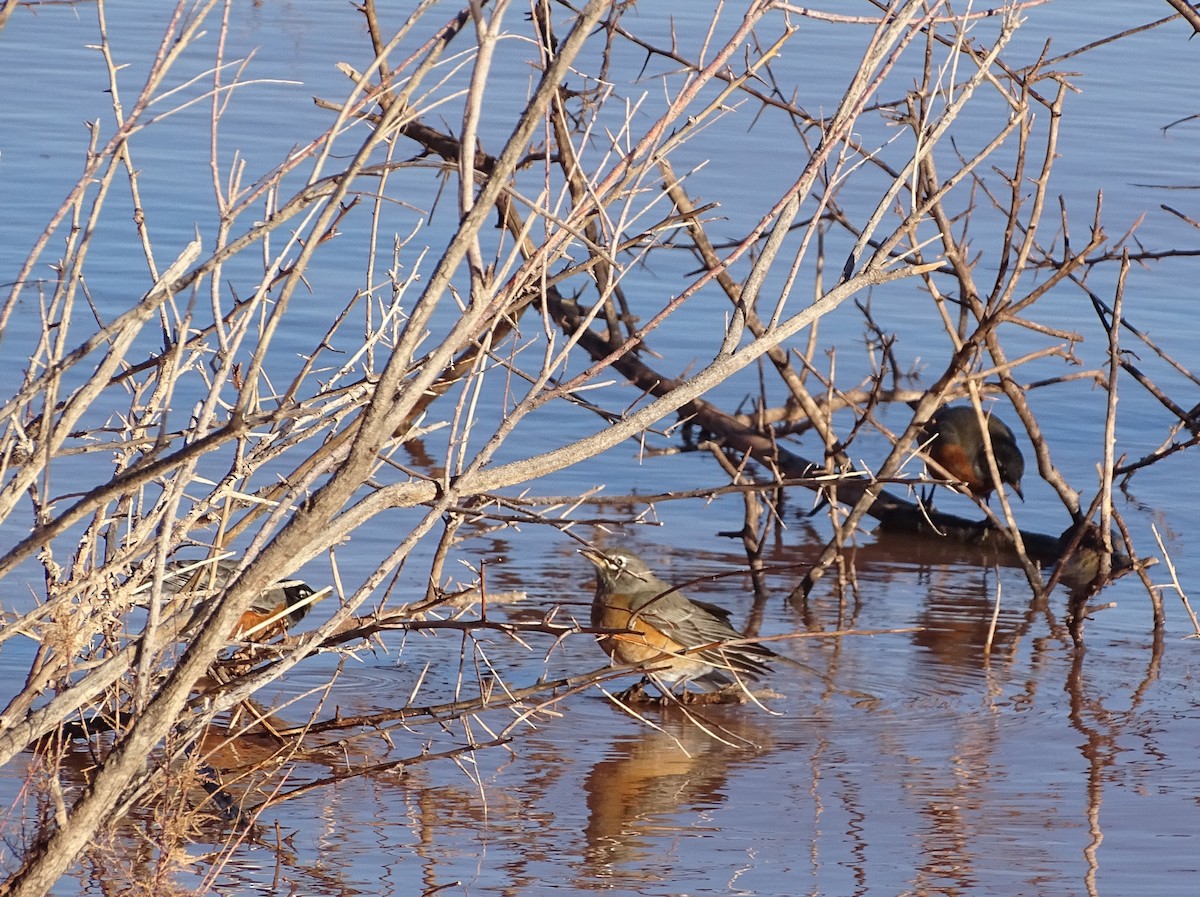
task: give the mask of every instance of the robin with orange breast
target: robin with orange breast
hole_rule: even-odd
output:
[[[938,410],[926,424],[924,435],[929,442],[925,449],[928,455],[952,477],[962,482],[971,495],[986,501],[996,487],[989,468],[983,433],[978,414],[973,406],[947,406]],[[1009,486],[1024,500],[1020,483],[1026,463],[1012,431],[995,414],[985,413],[988,435],[1001,482]]]
[[[708,689],[725,688],[742,679],[755,679],[769,670],[768,662],[778,655],[758,643],[741,643],[744,637],[729,624],[729,612],[718,606],[689,599],[653,573],[641,558],[626,549],[601,550],[588,547],[580,551],[597,569],[597,588],[591,611],[592,626],[613,631],[596,637],[615,663],[646,668],[649,676],[662,688],[692,681]]]
[[[271,586],[253,599],[249,608],[242,615],[229,637],[236,638],[244,637],[264,641],[298,623],[306,616],[315,600],[310,600],[315,593],[309,585],[299,580],[283,580]],[[163,594],[169,596],[187,595],[201,601],[224,589],[240,561],[230,556],[213,562],[209,560],[177,560],[166,563],[163,581]]]

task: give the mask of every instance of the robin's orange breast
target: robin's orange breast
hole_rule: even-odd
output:
[[[942,467],[951,477],[964,483],[971,493],[977,495],[985,495],[993,491],[989,482],[978,475],[972,458],[960,443],[938,438],[930,447],[929,456]]]
[[[281,603],[273,607],[262,609],[251,608],[243,613],[230,635],[230,639],[237,639],[248,635],[256,640],[263,641],[268,640],[286,628],[289,621],[286,615],[277,619],[270,627],[260,628],[268,621],[276,617],[285,610],[285,605]]]
[[[285,632],[288,628],[297,624],[307,615],[313,603],[309,600],[315,593],[306,583],[290,580],[272,587],[252,602],[250,608],[242,614],[230,638],[247,637],[261,641],[265,641]],[[273,620],[269,625],[263,625]]]
[[[630,631],[603,635],[599,637],[603,648],[609,655],[622,664],[639,665],[671,658],[685,651],[686,647],[668,636],[649,622],[644,615],[633,613],[629,608],[629,596],[607,595],[594,603],[593,625],[606,629]]]

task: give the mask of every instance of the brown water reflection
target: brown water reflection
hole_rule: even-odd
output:
[[[669,881],[671,876],[659,863],[657,843],[668,831],[702,830],[717,831],[703,822],[707,812],[725,802],[730,768],[770,749],[770,733],[761,722],[741,715],[723,719],[689,714],[677,708],[655,717],[655,727],[615,739],[608,748],[609,755],[595,764],[583,780],[587,809],[585,868],[590,876],[599,879],[615,876],[614,866],[625,867],[627,875],[647,881]],[[691,817],[697,823],[681,828],[674,820]]]

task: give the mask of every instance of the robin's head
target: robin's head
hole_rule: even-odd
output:
[[[1024,473],[1024,460],[1023,456],[1015,444],[993,444],[993,451],[1001,481],[1011,487],[1023,501],[1023,494],[1020,482]]]
[[[288,580],[279,583],[278,587],[283,590],[284,602],[285,607],[292,608],[286,618],[288,625],[296,625],[306,616],[311,609],[314,602],[306,602],[314,594],[314,590],[306,583],[298,580]]]
[[[599,580],[605,586],[611,588],[621,585],[627,588],[632,584],[655,581],[656,578],[646,563],[639,556],[628,550],[620,548],[612,548],[605,550],[590,547],[580,548],[580,553],[596,567]]]
[[[988,426],[994,459],[1002,482],[1011,487],[1023,501],[1023,494],[1020,483],[1025,471],[1025,462],[1012,431],[994,415],[988,418]]]

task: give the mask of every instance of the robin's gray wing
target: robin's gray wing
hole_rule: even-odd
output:
[[[750,643],[721,647],[725,642],[742,640],[743,636],[728,623],[728,613],[722,609],[721,617],[711,613],[703,606],[676,592],[672,592],[646,603],[639,612],[639,616],[666,635],[688,648],[697,648],[695,656],[719,668],[733,668],[753,676],[766,671],[766,661],[775,654],[761,645]]]
[[[178,559],[166,562],[163,580],[163,591],[168,594],[178,594],[185,590],[210,593],[220,590],[226,585],[238,562],[235,557],[219,559],[215,564],[205,559],[186,560]]]

